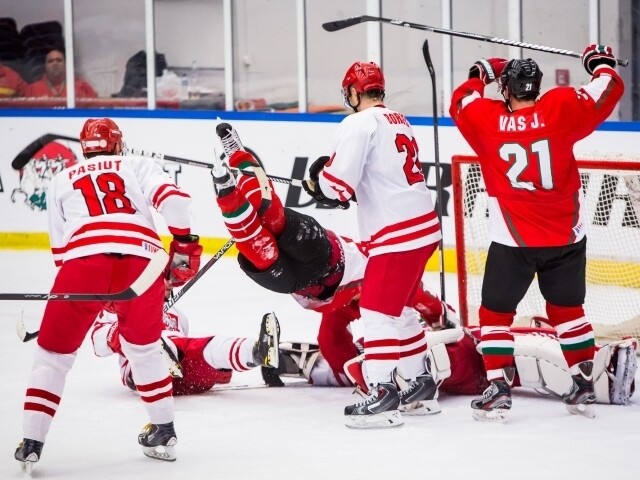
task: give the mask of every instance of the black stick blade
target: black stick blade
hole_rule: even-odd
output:
[[[367,20],[366,16],[361,16],[357,17],[351,17],[346,19],[333,21],[322,24],[322,26],[325,31],[332,32],[344,29],[360,23]]]

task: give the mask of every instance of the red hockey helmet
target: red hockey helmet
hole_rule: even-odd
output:
[[[101,152],[112,153],[116,145],[119,145],[122,151],[122,133],[116,123],[112,120],[108,118],[100,119],[87,119],[80,134],[80,142],[84,155]]]
[[[348,96],[350,87],[354,87],[357,93],[360,93],[372,90],[385,90],[385,80],[381,69],[375,62],[363,62],[357,61],[349,67],[342,82],[343,93]]]

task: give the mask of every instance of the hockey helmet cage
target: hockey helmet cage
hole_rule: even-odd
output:
[[[82,149],[84,155],[103,152],[108,153],[112,153],[116,145],[119,144],[122,150],[122,133],[116,123],[112,120],[108,118],[100,119],[88,119],[85,123],[80,134],[80,141]]]
[[[353,86],[358,93],[374,90],[378,90],[384,92],[385,88],[385,80],[381,69],[375,62],[363,62],[357,61],[349,67],[342,81],[342,91],[348,96],[348,89]]]
[[[500,91],[504,97],[508,86],[508,95],[512,95],[517,98],[535,98],[539,95],[542,77],[543,75],[537,63],[533,60],[529,58],[527,59],[513,59],[508,62],[503,71],[499,80]]]

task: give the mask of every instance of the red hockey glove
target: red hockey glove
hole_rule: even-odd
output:
[[[120,335],[119,333],[118,322],[114,322],[109,329],[107,333],[107,345],[113,352],[118,354],[123,355],[121,347]]]
[[[590,75],[593,75],[595,68],[600,65],[607,65],[613,68],[615,68],[617,64],[616,59],[613,54],[610,46],[592,44],[587,46],[582,55],[582,62],[585,69]]]
[[[203,248],[199,243],[199,237],[196,235],[187,235],[183,236],[175,236],[170,245],[169,260],[166,272],[166,277],[169,281],[172,287],[178,287],[183,285],[189,280],[194,277],[200,268],[201,256]]]
[[[469,70],[469,74],[468,78],[480,78],[485,85],[487,85],[499,79],[508,61],[508,60],[501,58],[494,57],[487,59],[481,59],[474,63],[473,65]]]

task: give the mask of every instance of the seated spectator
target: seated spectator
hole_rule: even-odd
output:
[[[0,98],[13,97],[20,97],[25,96],[25,92],[27,85],[22,78],[16,71],[9,67],[0,63]]]
[[[53,49],[45,56],[45,71],[41,79],[29,84],[26,90],[26,96],[31,97],[66,97],[67,93],[66,84],[66,65],[64,52],[59,49]],[[90,84],[81,79],[75,78],[75,93],[77,98],[96,98],[97,94]]]

